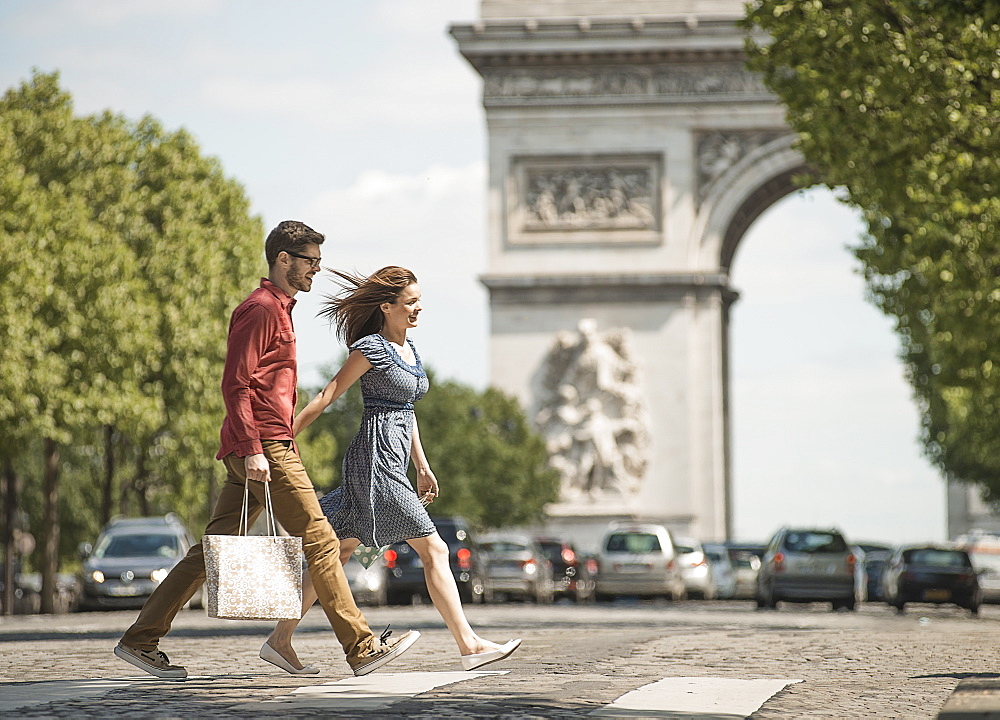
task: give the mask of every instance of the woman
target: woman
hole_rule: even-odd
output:
[[[423,506],[439,495],[439,487],[422,448],[413,404],[427,392],[428,380],[408,331],[417,326],[421,310],[419,285],[412,271],[389,265],[365,279],[335,270],[344,292],[329,299],[320,314],[329,317],[351,350],[348,359],[328,385],[296,416],[293,429],[296,436],[360,378],[364,406],[361,426],[344,457],[342,485],[321,500],[321,505],[341,541],[341,562],[346,563],[358,546],[379,547],[403,540],[412,546],[422,560],[429,595],[457,643],[466,671],[508,657],[521,644],[519,638],[500,645],[477,636],[467,621],[449,562],[449,551]],[[260,651],[262,658],[293,674],[316,674],[317,668],[301,666],[290,642],[299,620],[280,621]],[[315,602],[316,594],[307,575],[303,583],[303,615]],[[417,492],[413,489],[406,475],[411,456],[417,471]]]

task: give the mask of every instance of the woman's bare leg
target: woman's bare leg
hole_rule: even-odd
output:
[[[268,638],[267,644],[293,666],[299,669],[303,667],[294,650],[291,643],[292,636],[300,621],[299,619],[280,620]],[[301,613],[302,618],[313,605],[318,598],[307,568],[303,574],[302,590],[303,602]],[[342,565],[346,563],[360,543],[359,539],[347,538],[340,541],[340,560]]]
[[[436,532],[429,536],[406,540],[418,554],[423,564],[426,583],[430,597],[452,634],[459,648],[461,655],[475,654],[497,649],[500,645],[484,639],[477,635],[470,626],[463,610],[457,586],[450,567],[448,547]]]

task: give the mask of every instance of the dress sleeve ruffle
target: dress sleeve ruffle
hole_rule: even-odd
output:
[[[375,369],[380,370],[386,369],[394,364],[383,339],[377,334],[362,337],[350,346],[350,350],[360,350]]]

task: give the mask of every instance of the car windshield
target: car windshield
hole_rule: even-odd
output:
[[[716,562],[720,562],[724,560],[723,554],[719,551],[710,549],[705,549],[704,553],[709,559]]]
[[[621,552],[639,554],[661,552],[661,547],[658,536],[648,533],[614,533],[607,539],[606,548],[607,552]]]
[[[928,548],[911,550],[904,553],[904,561],[910,564],[938,567],[971,567],[971,562],[966,552],[953,550]]]
[[[153,556],[167,558],[177,557],[180,553],[180,547],[179,538],[172,534],[132,533],[128,534],[113,534],[104,536],[93,553],[96,558],[124,557],[124,558]]]
[[[784,542],[784,549],[791,552],[816,553],[842,553],[847,551],[847,546],[843,537],[837,533],[817,531],[794,531],[788,533]]]
[[[688,554],[696,552],[696,550],[694,547],[687,545],[676,545],[675,549],[678,554]]]
[[[493,541],[491,542],[485,542],[481,544],[481,548],[487,552],[493,553],[522,552],[529,550],[528,546],[523,544],[509,541]]]

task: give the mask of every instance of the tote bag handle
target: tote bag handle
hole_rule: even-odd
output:
[[[265,534],[272,536],[277,536],[277,532],[269,488],[270,483],[264,480],[263,484],[265,489]],[[249,477],[245,481],[243,502],[239,528],[237,535],[247,535],[249,531],[248,516]]]

